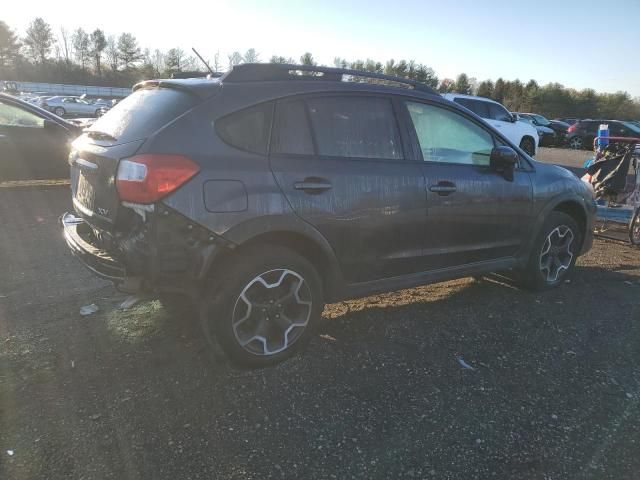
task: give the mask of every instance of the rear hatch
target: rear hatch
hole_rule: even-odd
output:
[[[74,143],[74,149],[71,155],[71,179],[74,207],[79,216],[98,229],[112,231],[116,225],[121,208],[115,181],[119,160],[135,155],[147,138],[169,123],[189,110],[198,103],[198,97],[190,92],[175,88],[158,87],[155,83],[152,87],[139,89],[118,104],[97,121],[80,137]]]

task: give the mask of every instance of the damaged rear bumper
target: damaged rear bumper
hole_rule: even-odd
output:
[[[73,255],[77,257],[84,266],[97,276],[104,279],[109,280],[117,284],[123,283],[126,278],[126,270],[124,264],[115,259],[106,251],[95,246],[91,243],[93,238],[93,232],[88,224],[83,220],[70,213],[66,213],[60,218],[63,228],[64,238]]]

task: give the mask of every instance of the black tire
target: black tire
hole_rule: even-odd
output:
[[[533,157],[535,154],[535,145],[534,141],[530,138],[523,138],[520,143],[520,148],[525,151],[528,155]]]
[[[542,290],[556,287],[562,283],[574,268],[582,243],[582,235],[576,221],[570,216],[561,212],[555,211],[550,214],[537,236],[532,247],[528,263],[519,276],[520,282],[525,287],[536,290]],[[566,248],[567,252],[563,253],[564,245],[569,239],[567,231],[571,231],[572,239]],[[552,239],[565,243],[557,248],[549,239],[553,233]],[[544,251],[549,245],[553,250],[544,253]],[[560,251],[555,252],[556,248]]]
[[[579,150],[583,148],[584,144],[584,140],[583,138],[578,136],[575,136],[570,139],[569,139],[567,144],[570,149],[572,149]]]
[[[227,259],[224,265],[218,265],[217,271],[226,273],[224,280],[212,280],[204,292],[201,309],[201,321],[204,334],[214,349],[219,345],[233,363],[245,367],[259,368],[277,364],[298,352],[312,337],[320,319],[324,307],[321,278],[312,264],[303,257],[294,252],[280,246],[265,245],[247,250]],[[302,324],[296,327],[294,323]]]
[[[635,212],[629,224],[629,238],[631,243],[636,246],[640,246],[640,206]]]
[[[192,298],[184,294],[169,292],[163,292],[158,295],[158,299],[164,308],[171,317],[180,318],[195,318],[197,314],[197,308]]]
[[[95,112],[95,117],[100,117],[102,115],[102,111],[101,109],[97,109]]]
[[[53,113],[60,117],[64,117],[64,116],[66,113],[65,109],[61,107],[55,107]]]

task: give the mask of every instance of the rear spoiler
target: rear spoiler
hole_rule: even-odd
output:
[[[220,80],[207,77],[206,79],[170,79],[148,80],[135,84],[132,89],[133,92],[143,89],[152,88],[166,88],[183,91],[194,95],[203,100],[211,97],[218,93],[221,87]]]

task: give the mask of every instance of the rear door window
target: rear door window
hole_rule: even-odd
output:
[[[89,130],[106,134],[117,139],[117,143],[123,143],[146,138],[194,106],[198,98],[187,92],[169,88],[148,88],[138,90],[121,101],[95,122]]]
[[[342,96],[338,97],[318,97],[307,99],[310,119],[319,155],[362,158],[395,159],[402,159],[403,155],[398,127],[390,99],[379,97]]]
[[[314,149],[311,131],[308,121],[308,117],[306,105],[304,101],[300,99],[281,101],[277,103],[274,119],[274,130],[271,147],[271,153],[276,154],[285,154],[310,155],[314,154]]]
[[[235,112],[216,121],[216,129],[220,137],[227,143],[236,148],[258,154],[266,155],[268,147],[268,138],[270,130],[272,111],[273,113],[273,102],[268,102]]]

